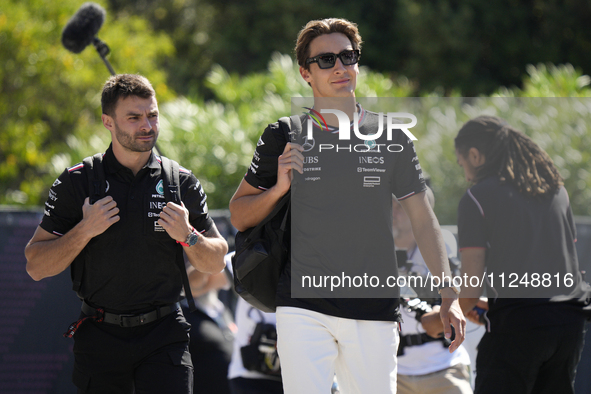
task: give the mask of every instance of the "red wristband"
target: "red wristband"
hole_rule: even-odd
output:
[[[187,243],[179,241],[175,241],[180,244],[181,244],[181,245],[186,247],[190,247],[191,246],[187,244]],[[192,225],[191,227],[191,232],[196,231]]]

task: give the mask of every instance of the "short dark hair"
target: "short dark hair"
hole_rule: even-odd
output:
[[[512,127],[503,119],[492,116],[480,116],[468,121],[459,131],[455,139],[455,147],[459,154],[466,157],[470,148],[475,147],[485,158],[485,163],[477,168],[476,183],[488,176],[497,175],[502,182],[509,182],[516,186],[520,193],[533,197],[550,195],[563,185],[563,180],[549,155],[528,136]]]
[[[155,92],[151,84],[148,79],[140,75],[134,74],[119,74],[110,77],[106,82],[103,88],[101,100],[102,113],[110,116],[114,116],[115,109],[119,98],[126,98],[130,96],[137,96],[141,98],[149,98],[155,96]]]
[[[308,70],[310,66],[305,64],[306,60],[310,57],[309,46],[313,39],[324,34],[341,33],[348,37],[354,49],[361,50],[362,40],[356,24],[345,19],[333,18],[327,18],[329,19],[314,20],[307,23],[299,33],[296,43],[295,52],[298,65]]]

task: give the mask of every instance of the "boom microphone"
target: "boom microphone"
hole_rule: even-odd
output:
[[[95,3],[89,2],[83,4],[72,18],[69,20],[62,33],[62,43],[66,49],[76,54],[82,52],[84,48],[93,42],[105,19],[106,11],[99,5]]]
[[[110,51],[109,47],[96,36],[104,21],[106,12],[101,6],[95,3],[89,2],[83,4],[73,17],[69,20],[62,32],[62,43],[66,49],[76,54],[82,52],[86,46],[92,43],[105,64],[112,75],[116,74],[114,70],[106,58]]]

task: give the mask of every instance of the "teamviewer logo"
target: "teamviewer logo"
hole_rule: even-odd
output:
[[[374,187],[379,186],[381,181],[381,177],[379,176],[364,176],[363,183],[363,187]]]

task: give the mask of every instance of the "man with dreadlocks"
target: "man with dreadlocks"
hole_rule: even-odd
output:
[[[573,393],[576,369],[583,347],[585,319],[575,302],[551,302],[550,297],[560,294],[569,294],[576,286],[584,286],[579,270],[575,247],[576,233],[568,196],[559,173],[549,156],[527,136],[511,127],[504,120],[490,116],[481,116],[467,122],[460,130],[455,140],[455,149],[458,163],[464,170],[466,180],[474,184],[461,199],[458,212],[458,233],[463,273],[471,277],[475,276],[488,278],[489,309],[487,313],[487,331],[479,344],[475,393]],[[470,314],[481,293],[481,288],[464,288],[460,302],[464,313]],[[515,279],[515,288],[508,289],[510,279]]]

